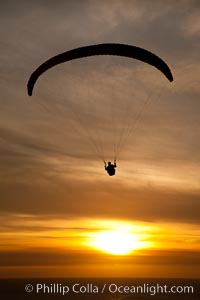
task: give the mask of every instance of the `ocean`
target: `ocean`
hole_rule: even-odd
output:
[[[156,299],[163,300],[173,299],[186,300],[193,300],[197,299],[200,300],[200,279],[148,279],[144,278],[140,279],[130,278],[68,278],[65,279],[61,278],[56,278],[46,279],[43,278],[39,279],[0,279],[0,295],[2,300],[26,300],[37,300],[44,299],[55,300],[65,299],[84,300],[88,299],[103,300],[127,300],[131,299],[138,300]]]

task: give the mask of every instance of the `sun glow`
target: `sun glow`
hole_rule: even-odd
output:
[[[144,244],[143,242],[139,241],[139,239],[131,233],[118,230],[113,230],[111,231],[105,231],[97,233],[96,234],[93,239],[91,243],[92,246],[102,251],[115,255],[127,255],[132,251],[136,249],[143,248]]]

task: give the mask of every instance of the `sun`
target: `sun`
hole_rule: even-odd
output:
[[[130,233],[118,230],[114,230],[110,231],[105,231],[96,233],[91,243],[92,246],[102,251],[115,255],[126,255],[130,254],[130,252],[134,250],[142,247],[142,242],[140,242],[137,238],[137,237]]]

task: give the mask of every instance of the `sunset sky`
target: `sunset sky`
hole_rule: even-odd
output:
[[[53,1],[49,0],[19,1],[2,0],[0,6],[1,57],[0,82],[0,277],[174,277],[200,278],[200,122],[200,1],[190,0],[151,0]],[[167,62],[174,76],[174,83],[169,83],[160,72],[144,63],[117,57],[96,57],[79,60],[58,66],[41,76],[36,85],[32,97],[27,96],[27,82],[31,74],[39,65],[52,56],[77,47],[101,43],[121,43],[139,46],[155,53]],[[126,121],[132,126],[131,134],[125,139],[117,161],[116,176],[110,177],[105,173],[103,160],[113,160],[112,148],[116,138],[120,137]]]

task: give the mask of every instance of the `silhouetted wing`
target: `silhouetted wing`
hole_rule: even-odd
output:
[[[31,96],[33,91],[34,86],[38,78],[45,72],[49,69],[59,64],[72,60],[91,56],[100,55],[107,55],[122,56],[142,61],[148,64],[153,66],[163,73],[170,82],[174,80],[171,72],[168,66],[161,58],[154,54],[142,48],[130,45],[110,43],[104,43],[106,44],[101,44],[86,46],[78,48],[73,49],[55,56],[51,58],[38,67],[31,75],[27,85],[28,91],[28,95]]]

